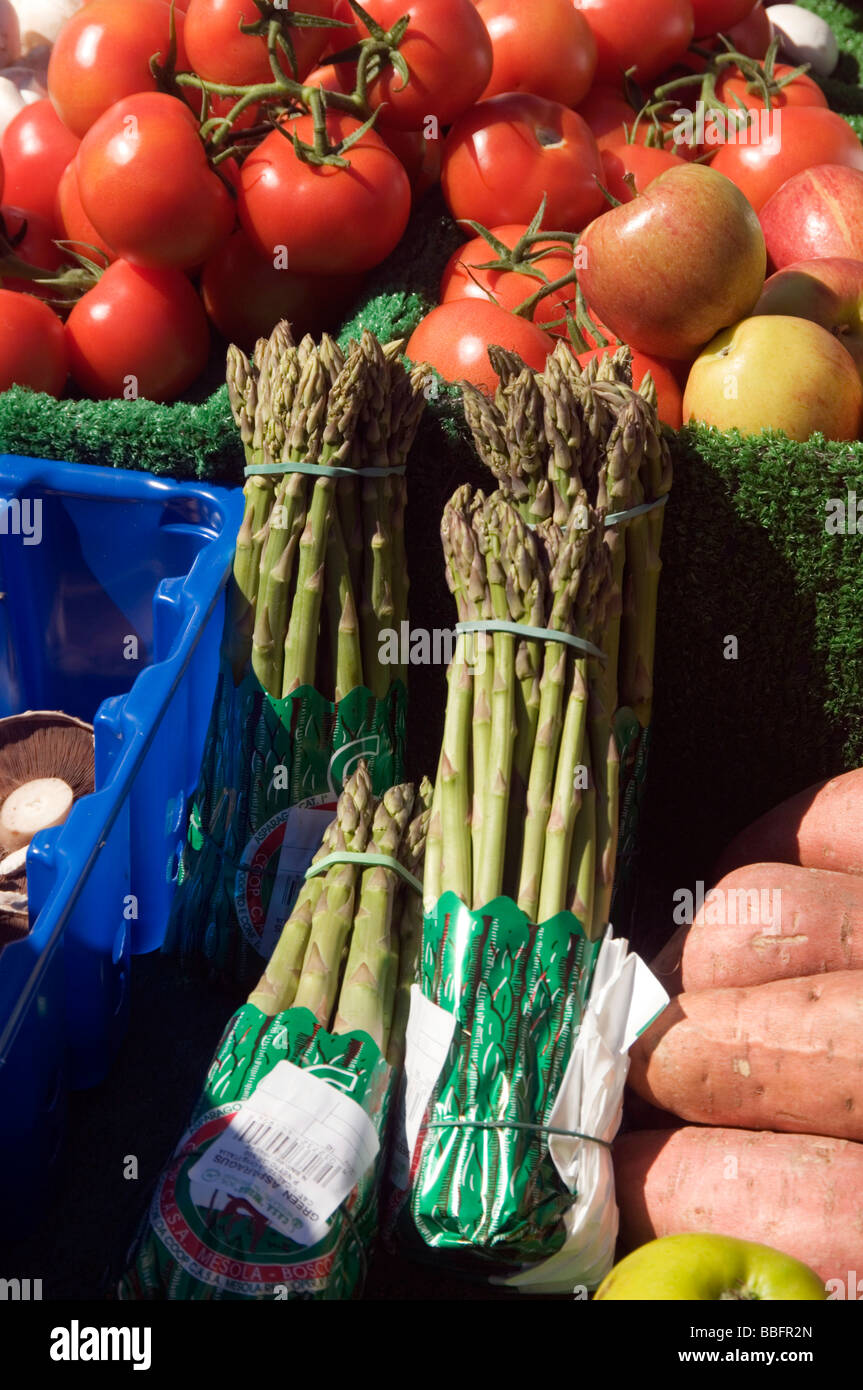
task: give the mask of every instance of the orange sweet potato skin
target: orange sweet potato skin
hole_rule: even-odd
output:
[[[850,1270],[863,1275],[863,1145],[824,1136],[760,1133],[739,1129],[685,1127],[677,1130],[645,1131],[623,1135],[614,1144],[615,1177],[623,1243],[628,1250],[664,1235],[700,1232],[723,1234],[770,1245],[809,1264],[822,1278],[846,1281]]]
[[[726,848],[715,867],[715,876],[720,877],[736,868],[749,863],[775,861],[854,874],[863,874],[863,768],[859,768],[805,789],[771,810],[740,832]]]
[[[863,876],[777,863],[755,863],[730,872],[714,886],[720,897],[711,911],[710,894],[689,928],[680,927],[651,966],[669,992],[692,992],[719,987],[747,987],[775,980],[844,970],[863,969]]]
[[[863,1140],[863,971],[846,971],[774,982],[744,989],[717,989],[679,995],[635,1043],[630,1054],[629,1084],[642,1098],[691,1122]]]

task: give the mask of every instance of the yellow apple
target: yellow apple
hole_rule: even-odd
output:
[[[719,334],[704,348],[690,369],[683,402],[683,421],[695,420],[724,430],[737,429],[745,435],[756,435],[765,429],[782,430],[794,440],[804,441],[819,430],[827,439],[850,440],[858,438],[863,424],[863,385],[851,355],[834,335],[816,323],[795,317],[765,315],[747,318]]]
[[[599,1300],[664,1301],[789,1300],[824,1301],[827,1297],[826,1287],[816,1273],[800,1261],[768,1246],[731,1237],[705,1233],[671,1235],[656,1239],[630,1253],[613,1268],[598,1289],[595,1298]]]

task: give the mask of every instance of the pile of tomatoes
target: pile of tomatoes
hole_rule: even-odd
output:
[[[0,390],[14,383],[60,395],[68,384],[94,397],[176,399],[205,369],[214,330],[248,348],[282,316],[303,333],[335,326],[367,274],[397,247],[416,201],[436,182],[470,242],[446,271],[439,307],[421,325],[411,349],[451,379],[488,373],[483,346],[495,341],[543,361],[575,301],[575,280],[514,315],[541,282],[531,267],[477,270],[496,255],[471,224],[492,229],[502,245],[513,247],[543,202],[543,228],[577,234],[609,206],[608,195],[625,202],[670,166],[706,155],[758,205],[791,174],[814,163],[863,164],[863,146],[807,76],[795,77],[777,97],[794,127],[778,146],[731,144],[713,148],[677,141],[671,119],[635,124],[637,108],[667,81],[703,67],[722,30],[742,53],[763,58],[771,36],[762,5],[748,0],[370,0],[281,0],[88,0],[61,30],[48,67],[48,97],[21,110],[0,142],[5,254],[0,256]],[[534,262],[548,281],[564,278],[574,262],[574,241],[563,239]],[[728,103],[758,104],[745,75],[728,66],[718,94]],[[303,95],[274,98],[274,63]],[[276,20],[291,42],[274,43]],[[604,345],[600,327],[585,349]],[[291,26],[290,9],[307,18]],[[668,398],[677,386],[666,370]]]

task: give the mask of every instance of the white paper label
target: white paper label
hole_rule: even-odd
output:
[[[406,1044],[404,1069],[405,1079],[401,1094],[402,1114],[399,1121],[390,1174],[396,1186],[405,1190],[409,1184],[410,1165],[423,1117],[451,1045],[456,1023],[455,1016],[425,997],[416,983],[411,990],[411,1005],[406,1030]]]
[[[373,1122],[359,1104],[310,1072],[283,1060],[260,1082],[253,1095],[242,1103],[226,1129],[198,1160],[188,1174],[191,1182],[211,1192],[216,1191],[247,1200],[278,1230],[302,1246],[314,1245],[328,1233],[328,1220],[376,1158],[380,1144]]]

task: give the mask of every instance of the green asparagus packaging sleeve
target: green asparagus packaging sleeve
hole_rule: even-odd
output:
[[[617,1227],[609,1144],[620,1122],[628,1046],[667,1002],[667,996],[641,961],[608,932],[601,942],[589,942],[574,915],[564,912],[537,926],[509,899],[496,899],[480,911],[471,911],[454,895],[446,892],[424,923],[421,974],[408,1023],[404,1094],[401,1099],[405,1139],[391,1169],[394,1188],[409,1188],[397,1228],[406,1249],[525,1291],[549,1293],[596,1286],[612,1264]],[[439,1025],[445,1015],[453,1019],[449,1031]]]
[[[360,1292],[377,1221],[384,1132],[393,1088],[393,1071],[366,1032],[334,1034],[320,1028],[310,1010],[295,1007],[271,1017],[249,1003],[232,1016],[216,1052],[189,1125],[160,1178],[118,1296],[126,1300],[345,1300]],[[327,1196],[350,1185],[350,1190],[333,1212],[327,1212]]]

